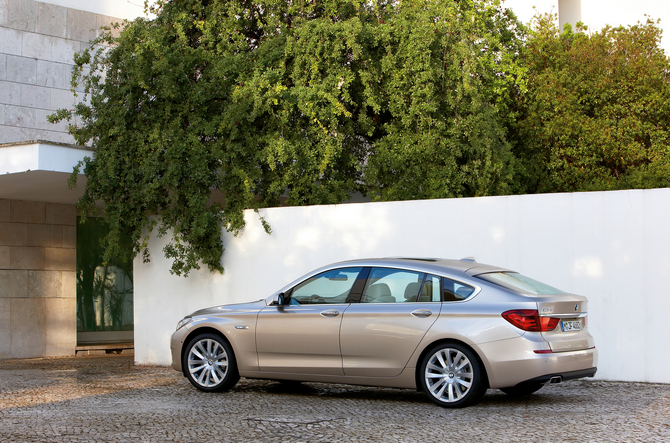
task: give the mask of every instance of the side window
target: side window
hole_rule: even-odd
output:
[[[352,288],[362,268],[357,266],[356,268],[343,268],[327,271],[310,278],[294,287],[291,293],[289,304],[292,305],[315,304],[340,304],[345,303]]]
[[[443,278],[443,288],[444,300],[445,302],[452,301],[460,301],[464,300],[468,298],[475,292],[475,288],[453,280],[447,278]]]
[[[379,268],[374,268],[370,271],[360,303],[391,303],[412,302],[416,301],[425,275],[424,273],[397,269]]]
[[[418,301],[421,302],[440,302],[441,300],[440,279],[441,278],[433,275],[427,275],[421,290]]]

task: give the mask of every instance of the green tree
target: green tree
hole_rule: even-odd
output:
[[[661,31],[652,21],[628,27],[607,27],[590,35],[580,23],[574,32],[569,25],[562,32],[557,29],[551,16],[537,17],[529,40],[523,49],[522,61],[528,70],[528,92],[525,97],[525,114],[519,121],[520,141],[515,152],[523,165],[523,189],[528,192],[553,192],[664,187],[670,186],[670,62],[659,46]]]
[[[516,61],[525,30],[509,10],[503,10],[497,2],[471,1],[464,0],[448,2],[403,2],[377,31],[375,45],[381,53],[378,61],[372,60],[371,67],[365,70],[365,97],[372,112],[364,115],[369,143],[373,146],[365,168],[365,182],[372,197],[384,200],[398,200],[508,194],[514,175],[515,164],[508,138],[516,117],[513,101],[523,90],[523,71]]]
[[[510,105],[519,91],[516,59],[523,30],[512,14],[501,9],[497,0],[388,1],[334,0],[321,1],[177,0],[157,3],[155,20],[140,19],[127,23],[117,39],[107,32],[77,58],[73,83],[83,83],[87,99],[71,110],[59,110],[52,120],[78,121],[69,128],[78,143],[96,147],[95,157],[81,164],[88,181],[79,206],[85,214],[93,212],[98,201],[111,231],[105,241],[107,258],[120,254],[119,240],[124,232],[131,236],[134,251],[149,259],[146,240],[151,231],[174,234],[164,253],[173,260],[172,272],[183,275],[203,264],[221,272],[221,227],[236,233],[244,227],[243,209],[280,205],[328,204],[342,202],[357,190],[383,200],[498,194],[507,192],[514,165],[506,137],[515,116]]]

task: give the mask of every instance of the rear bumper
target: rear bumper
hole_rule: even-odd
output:
[[[541,383],[543,384],[559,378],[561,379],[557,381],[564,381],[583,378],[590,377],[594,377],[597,371],[597,367],[587,369],[558,373],[542,375],[520,383],[518,384],[531,383]]]
[[[534,351],[546,349],[546,344],[529,340],[526,336],[514,339],[480,345],[481,355],[486,367],[490,387],[495,389],[515,386],[521,383],[534,381],[544,383],[548,382],[554,377],[559,377],[564,380],[593,376],[598,365],[598,353],[596,348],[592,348],[565,352],[538,353]]]

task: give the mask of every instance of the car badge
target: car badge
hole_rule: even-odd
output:
[[[579,304],[576,304],[575,307],[575,311],[578,311],[579,307]]]

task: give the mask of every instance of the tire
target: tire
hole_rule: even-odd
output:
[[[432,347],[421,361],[419,377],[421,386],[424,392],[432,401],[441,406],[451,408],[460,408],[470,406],[481,400],[486,391],[487,384],[484,379],[482,369],[478,359],[470,349],[458,343],[443,343]]]
[[[183,366],[185,375],[193,385],[201,391],[210,392],[218,392],[227,390],[234,386],[239,379],[235,356],[229,344],[222,338],[216,334],[206,333],[197,336],[190,341],[183,356]]]
[[[524,383],[511,387],[503,388],[499,389],[506,394],[516,397],[526,396],[531,394],[537,391],[545,385],[541,383],[530,382],[528,383]]]

